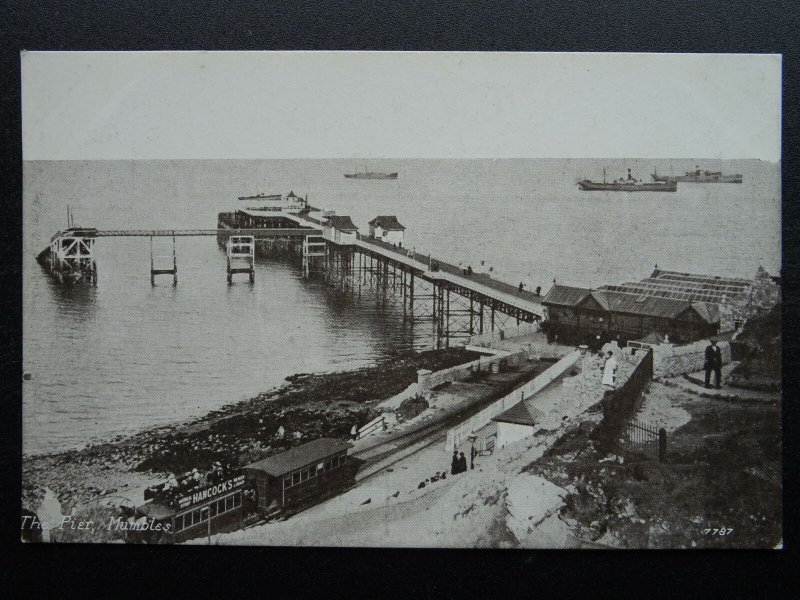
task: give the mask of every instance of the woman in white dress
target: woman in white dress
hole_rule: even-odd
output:
[[[616,389],[616,381],[617,363],[612,351],[608,351],[603,367],[602,384]]]

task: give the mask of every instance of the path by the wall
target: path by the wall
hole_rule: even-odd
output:
[[[678,346],[670,344],[663,344],[652,346],[654,365],[654,377],[669,377],[703,370],[705,361],[705,350],[708,345],[707,339],[690,344]],[[722,356],[723,364],[731,363],[731,350],[730,343],[726,341],[718,342]]]
[[[490,422],[492,418],[522,401],[531,397],[546,387],[575,365],[580,356],[580,351],[575,351],[551,366],[529,382],[493,403],[457,426],[448,431],[445,450],[450,452],[465,441],[467,437]]]
[[[471,362],[434,372],[419,370],[417,374],[417,393],[423,393],[428,392],[433,388],[448,382],[465,380],[480,372],[486,372],[495,369],[499,369],[503,366],[512,367],[517,366],[528,360],[528,351],[522,351],[513,354],[481,357]]]

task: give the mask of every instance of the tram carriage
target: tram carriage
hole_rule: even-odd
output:
[[[320,438],[245,466],[243,469],[246,479],[255,486],[257,507],[260,514],[266,517],[292,514],[306,505],[332,495],[353,483],[357,464],[347,454],[350,444],[344,441],[331,438]]]

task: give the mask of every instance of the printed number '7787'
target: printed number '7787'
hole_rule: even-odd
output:
[[[702,530],[704,535],[713,536],[725,536],[730,535],[734,532],[734,528],[728,528],[722,527],[724,528],[706,528]]]

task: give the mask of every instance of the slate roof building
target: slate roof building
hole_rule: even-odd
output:
[[[622,343],[655,334],[663,339],[667,335],[672,343],[686,343],[715,335],[721,330],[721,306],[738,301],[747,293],[752,282],[740,279],[713,277],[657,270],[650,277],[640,282],[604,286],[597,289],[583,288],[554,284],[542,301],[547,309],[547,318],[544,326],[550,339],[569,344],[587,343],[592,349],[599,349],[605,342],[616,340]]]

